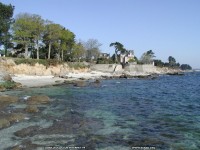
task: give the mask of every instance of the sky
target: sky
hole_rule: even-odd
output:
[[[76,36],[76,40],[82,39],[81,40],[86,41],[89,39],[97,39],[102,45],[100,48],[102,52],[113,54],[114,52],[114,47],[109,47],[110,43],[115,42],[119,42],[123,44],[126,49],[132,50],[139,59],[143,53],[149,50],[153,50],[157,59],[161,59],[162,61],[167,62],[169,56],[173,56],[179,64],[189,64],[194,68],[200,68],[200,8],[199,10],[200,0],[0,0],[3,4],[11,4],[15,6],[14,17],[18,14],[26,12],[28,13],[41,15],[43,19],[47,19],[59,24],[72,31]]]

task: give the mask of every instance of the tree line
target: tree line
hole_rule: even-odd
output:
[[[65,61],[79,61],[82,59],[89,60],[93,59],[97,59],[100,52],[100,48],[101,44],[99,43],[97,39],[90,39],[85,42],[80,40],[78,41],[75,40],[75,34],[61,25],[48,20],[44,20],[41,16],[36,14],[22,13],[18,14],[14,19],[12,18],[14,9],[14,6],[10,5],[5,5],[0,2],[0,24],[1,22],[0,31],[0,46],[4,46],[4,52],[5,56],[9,55],[7,50],[11,48],[16,50],[16,52],[13,56],[24,53],[25,54],[20,56],[27,58],[38,58],[36,59],[44,58],[48,59],[55,58]]]
[[[20,56],[25,58],[48,59],[55,59],[65,61],[97,61],[97,63],[120,63],[120,55],[126,55],[131,51],[124,48],[124,45],[119,42],[114,42],[109,45],[115,48],[115,52],[112,57],[108,59],[103,58],[99,58],[101,43],[96,39],[90,39],[85,42],[80,40],[78,42],[75,38],[76,36],[73,32],[61,25],[48,20],[44,20],[41,16],[36,14],[22,13],[18,14],[15,19],[11,18],[13,17],[14,6],[10,5],[6,5],[0,2],[0,46],[4,46],[4,52],[5,56],[9,55],[15,57]],[[128,61],[132,62],[136,62],[138,64],[151,64],[155,63],[155,66],[177,68],[188,69],[192,67],[186,64],[181,65],[178,63],[176,63],[175,57],[169,56],[168,61],[170,61],[165,63],[160,60],[155,59],[154,51],[150,50],[144,53],[139,60],[136,56]],[[16,53],[12,54],[8,54],[8,49],[10,48],[16,50]]]

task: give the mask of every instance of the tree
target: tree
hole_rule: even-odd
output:
[[[192,70],[192,67],[190,65],[186,64],[183,64],[180,66],[181,70]]]
[[[98,57],[100,53],[100,47],[102,44],[97,41],[99,40],[95,39],[90,39],[86,42],[85,42],[84,46],[86,50],[86,59],[91,61],[92,60],[97,60]]]
[[[64,27],[61,32],[60,39],[60,43],[61,55],[62,61],[64,57],[64,51],[68,51],[66,50],[71,49],[75,42],[75,35],[74,33],[70,31],[65,29]]]
[[[28,58],[28,48],[32,45],[34,44],[34,36],[33,32],[34,28],[34,22],[32,17],[33,16],[27,13],[22,13],[24,14],[20,14],[16,17],[15,22],[13,25],[13,33],[14,41],[19,44],[23,44],[23,45],[25,49],[25,58]]]
[[[11,38],[12,37],[10,33],[9,32],[10,27],[13,22],[12,15],[13,17],[14,6],[10,5],[4,5],[4,4],[0,2],[0,46],[3,45],[4,45],[5,50],[5,54],[7,57],[7,49],[11,47],[12,47]]]
[[[169,64],[175,64],[176,63],[176,59],[174,57],[170,56],[168,58]]]
[[[73,57],[75,61],[79,61],[79,63],[81,59],[84,58],[85,54],[86,54],[86,50],[81,42],[77,42],[79,43],[75,43],[73,47],[72,54]]]
[[[34,41],[35,42],[35,46],[37,51],[37,59],[39,59],[39,43],[42,39],[42,38],[44,31],[44,20],[40,17],[42,16],[36,15],[35,14],[31,16],[32,20],[32,24],[33,28],[32,32]]]
[[[171,65],[172,66],[176,64],[176,61],[174,57],[170,56],[168,57],[169,65]]]
[[[44,35],[43,39],[44,37],[44,41],[48,46],[48,59],[50,59],[51,50],[52,46],[52,44],[58,41],[61,35],[61,33],[62,27],[58,24],[53,23],[48,21],[45,27],[45,31]]]
[[[154,62],[155,66],[162,67],[166,64],[160,60],[154,60]]]
[[[149,64],[153,63],[153,59],[155,56],[153,51],[151,50],[148,51],[144,53],[143,54],[140,59],[140,62],[144,64]]]
[[[122,44],[118,42],[113,42],[115,43],[111,43],[110,46],[110,47],[114,46],[115,48],[115,62],[119,62],[117,58],[118,52],[122,53],[122,54],[126,53],[126,50]]]

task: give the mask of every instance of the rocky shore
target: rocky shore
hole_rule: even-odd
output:
[[[30,95],[21,97],[14,94],[12,95],[5,95],[5,87],[0,86],[0,135],[6,136],[0,140],[0,148],[5,149],[5,148],[13,150],[21,149],[23,146],[27,149],[36,149],[39,147],[44,147],[45,143],[41,143],[41,139],[46,139],[46,141],[54,142],[54,138],[49,136],[56,136],[57,139],[62,138],[67,139],[72,137],[65,136],[71,134],[70,128],[74,131],[81,131],[88,127],[93,128],[99,127],[100,130],[103,126],[103,123],[97,120],[95,121],[87,118],[85,119],[79,116],[75,110],[63,108],[64,109],[56,113],[55,105],[60,107],[60,102],[53,99],[45,95]],[[32,66],[24,64],[18,65],[15,64],[12,59],[0,59],[0,82],[4,84],[8,89],[19,88],[24,88],[28,91],[30,87],[39,87],[66,84],[80,88],[81,87],[91,86],[96,88],[101,86],[101,80],[112,79],[124,79],[135,78],[152,80],[157,78],[160,74],[177,75],[183,75],[183,72],[179,70],[175,70],[167,68],[158,68],[154,66],[150,66],[132,65],[122,68],[121,65],[114,64],[96,65],[91,65],[90,68],[75,69],[70,67],[66,64],[59,65],[46,68],[45,66],[38,64]],[[60,120],[56,115],[62,115],[63,111],[66,114],[66,110],[70,115]]]
[[[165,68],[160,68],[150,65],[130,65],[124,68],[120,65],[116,64],[110,64],[90,65],[90,67],[82,68],[75,68],[77,69],[72,68],[67,64],[63,64],[55,66],[49,66],[48,68],[42,65],[37,63],[33,66],[25,64],[16,65],[12,59],[0,59],[0,82],[8,81],[16,84],[13,88],[25,87],[23,88],[30,87],[38,87],[68,83],[68,81],[96,80],[103,79],[130,78],[154,79],[161,74],[176,75],[183,75],[183,72],[181,70]],[[1,92],[5,90],[4,87],[0,87]]]

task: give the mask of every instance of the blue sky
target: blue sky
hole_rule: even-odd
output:
[[[60,24],[74,32],[77,40],[80,39],[85,41],[91,38],[97,39],[102,44],[101,48],[102,52],[107,52],[112,54],[115,48],[109,47],[109,43],[118,41],[123,44],[125,48],[134,50],[137,57],[140,58],[143,53],[148,50],[154,50],[157,59],[161,59],[163,61],[167,61],[168,56],[174,56],[177,62],[190,64],[193,68],[200,68],[200,8],[199,10],[200,0],[39,0],[1,0],[2,3],[7,4],[11,4],[15,6],[14,16],[21,12],[26,12],[40,15],[44,18]]]

